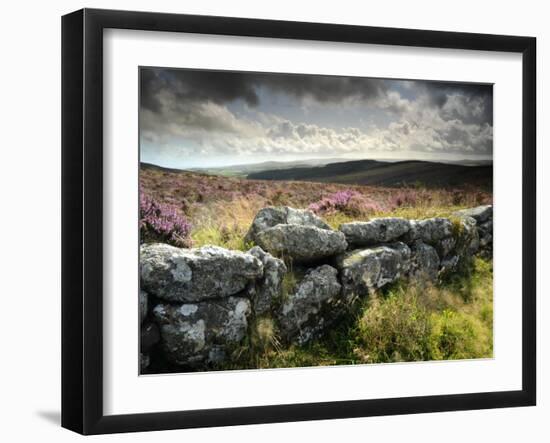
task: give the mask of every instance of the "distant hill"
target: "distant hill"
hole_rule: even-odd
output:
[[[481,186],[488,189],[492,189],[493,165],[470,166],[459,164],[453,164],[411,160],[412,161],[385,162],[373,160],[359,160],[327,164],[323,166],[311,167],[300,167],[284,169],[269,170],[248,174],[247,179],[264,180],[284,180],[318,182],[327,182],[345,184],[396,186],[420,184],[430,187],[436,186],[451,187],[470,185]]]
[[[178,173],[181,172],[185,172],[187,171],[179,169],[173,168],[169,168],[149,163],[144,162],[140,162],[140,169],[147,170],[156,170],[166,172]]]
[[[263,171],[270,170],[286,169],[290,168],[303,167],[324,166],[328,163],[339,161],[336,157],[331,159],[306,159],[294,161],[270,161],[248,164],[238,164],[221,167],[201,168],[190,168],[189,170],[208,174],[230,176],[236,176],[245,177],[250,174]]]

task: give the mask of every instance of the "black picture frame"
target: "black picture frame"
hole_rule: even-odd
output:
[[[62,426],[83,434],[96,434],[311,420],[525,406],[536,405],[536,38],[417,30],[237,18],[83,9],[64,16],[62,20]],[[523,194],[522,319],[522,390],[493,392],[299,404],[274,405],[105,416],[103,410],[102,274],[103,258],[103,183],[103,111],[103,30],[109,28],[308,40],[508,52],[522,54],[523,77],[522,118]]]

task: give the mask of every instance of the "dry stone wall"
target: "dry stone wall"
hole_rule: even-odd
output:
[[[156,370],[163,365],[179,368],[206,368],[227,360],[233,351],[249,337],[255,320],[264,316],[273,319],[280,341],[303,344],[319,336],[345,313],[354,301],[401,278],[413,278],[435,281],[441,273],[451,272],[475,254],[490,256],[492,252],[493,213],[492,206],[481,206],[456,212],[452,218],[433,218],[421,220],[408,220],[401,218],[381,218],[342,224],[338,230],[333,230],[312,212],[286,207],[267,207],[258,212],[246,236],[246,240],[257,244],[247,252],[234,251],[214,246],[190,249],[178,248],[164,244],[143,244],[140,250],[140,291],[139,296],[141,368],[145,372],[150,365]],[[291,267],[300,268],[302,277],[290,290],[284,287],[285,276]]]

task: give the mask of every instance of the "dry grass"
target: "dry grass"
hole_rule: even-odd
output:
[[[146,169],[140,171],[140,181],[143,189],[159,202],[175,206],[192,224],[191,236],[192,244],[197,247],[208,244],[213,244],[233,249],[246,249],[249,245],[244,244],[243,239],[256,213],[263,207],[285,205],[297,208],[305,208],[341,191],[352,191],[363,196],[374,204],[362,210],[361,206],[353,207],[353,211],[335,211],[319,214],[335,229],[342,223],[354,220],[365,220],[373,217],[394,216],[409,218],[424,218],[449,215],[456,210],[492,202],[492,193],[473,188],[455,189],[395,188],[368,186],[353,186],[324,183],[262,181],[183,172],[179,173]]]

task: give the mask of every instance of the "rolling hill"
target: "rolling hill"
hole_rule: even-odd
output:
[[[453,164],[411,160],[412,161],[385,162],[373,160],[358,160],[330,164],[314,167],[298,167],[285,169],[267,170],[248,174],[246,178],[257,180],[275,180],[321,182],[327,182],[345,184],[396,186],[421,184],[430,187],[452,187],[468,185],[480,186],[487,189],[492,189],[493,165],[470,166],[459,164]]]

